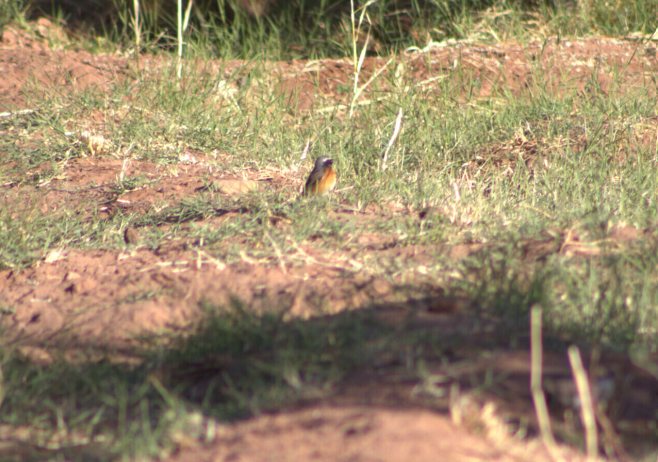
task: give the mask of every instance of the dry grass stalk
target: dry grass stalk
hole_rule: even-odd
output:
[[[579,395],[582,418],[586,434],[586,448],[588,458],[595,460],[598,455],[598,442],[596,420],[588,378],[583,366],[580,352],[577,346],[571,346],[568,350],[568,354],[572,371]]]
[[[185,13],[184,20],[182,13],[182,0],[177,0],[177,33],[178,55],[178,59],[177,76],[180,81],[182,74],[182,62],[183,40],[183,34],[187,28],[189,23],[189,19],[193,2],[192,0],[189,0]]]
[[[391,148],[394,144],[397,139],[401,129],[401,125],[403,114],[403,110],[404,109],[400,108],[397,116],[395,124],[393,133],[382,155],[382,171],[386,171],[387,165],[388,155]]]
[[[139,52],[139,48],[141,39],[141,28],[139,12],[140,10],[140,4],[139,0],[133,0],[134,11],[132,20],[133,22],[133,27],[135,35],[136,54],[140,53]]]
[[[543,442],[550,454],[553,460],[563,462],[564,458],[555,440],[551,427],[550,420],[544,392],[542,388],[542,363],[543,359],[542,344],[542,311],[540,307],[534,306],[531,312],[531,392]]]

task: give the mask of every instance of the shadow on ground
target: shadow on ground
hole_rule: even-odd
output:
[[[144,337],[141,350],[100,352],[88,344],[74,361],[54,344],[45,346],[56,360],[40,364],[6,348],[3,366],[0,454],[7,460],[41,460],[45,457],[61,457],[67,460],[110,460],[125,455],[173,458],[177,460],[264,460],[308,460],[309,456],[321,460],[394,460],[436,460],[438,451],[453,460],[527,460],[551,460],[540,444],[522,439],[538,435],[529,386],[529,332],[527,316],[521,307],[504,317],[467,300],[433,295],[405,302],[381,304],[343,313],[306,320],[291,318],[285,309],[255,316],[250,308],[235,300],[228,309],[204,305],[207,316],[193,329],[181,335]],[[658,443],[655,424],[658,407],[658,390],[654,359],[639,351],[613,352],[590,345],[580,345],[597,401],[601,453],[618,460],[639,460],[650,455]],[[544,386],[552,416],[553,429],[561,442],[576,448],[584,447],[579,414],[579,401],[567,358],[566,345],[555,332],[544,337]],[[507,300],[523,300],[522,294],[507,294]]]

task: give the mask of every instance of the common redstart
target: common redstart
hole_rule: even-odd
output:
[[[304,196],[313,195],[323,195],[329,192],[335,188],[337,177],[336,173],[332,168],[333,160],[327,156],[319,156],[316,160],[314,169],[309,176],[305,186],[303,194]]]

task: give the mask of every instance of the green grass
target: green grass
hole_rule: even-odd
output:
[[[41,89],[29,81],[25,90],[33,113],[0,119],[0,183],[25,195],[5,195],[0,206],[0,269],[29,268],[56,248],[126,250],[122,231],[128,226],[137,227],[147,251],[173,239],[203,248],[208,255],[230,265],[247,257],[273,267],[304,268],[309,262],[296,257],[300,245],[315,257],[329,250],[340,263],[351,260],[366,274],[392,282],[401,299],[444,293],[472,300],[478,316],[499,318],[517,337],[496,340],[501,348],[525,340],[529,307],[540,303],[551,340],[604,347],[620,351],[655,351],[658,323],[657,254],[658,192],[655,129],[652,142],[640,143],[656,113],[655,86],[624,87],[625,69],[612,69],[616,81],[606,92],[593,83],[585,93],[569,87],[567,79],[557,91],[547,90],[540,70],[527,89],[513,94],[501,83],[489,98],[477,97],[480,82],[461,63],[430,91],[398,84],[393,65],[372,86],[388,99],[359,108],[351,120],[343,113],[294,113],[277,94],[263,58],[315,57],[351,54],[343,15],[326,24],[311,22],[290,38],[302,18],[285,9],[278,17],[256,21],[239,14],[230,28],[214,22],[218,17],[204,18],[208,25],[194,24],[188,56],[251,58],[250,82],[229,99],[217,90],[224,80],[223,71],[185,63],[183,84],[177,85],[174,64],[118,83],[108,91],[91,89],[76,93]],[[9,446],[6,455],[17,460],[38,460],[48,457],[71,460],[99,460],[167,454],[184,433],[202,440],[211,419],[232,420],[330,395],[356,371],[374,371],[381,358],[412,351],[413,361],[396,360],[395,367],[417,381],[428,378],[425,366],[448,360],[446,350],[471,341],[458,335],[442,337],[429,328],[402,332],[357,312],[331,318],[284,322],[279,313],[287,307],[270,306],[262,317],[237,302],[231,308],[206,306],[210,314],[203,328],[184,337],[152,337],[132,353],[143,362],[136,366],[92,362],[75,365],[62,358],[47,366],[32,364],[7,345],[4,353],[0,423],[33,428],[26,444]],[[277,168],[290,178],[304,176],[312,161],[298,162],[306,141],[315,140],[310,156],[332,155],[340,176],[339,191],[325,199],[297,200],[297,190],[264,184],[259,191],[231,197],[208,190],[145,213],[118,212],[109,219],[98,211],[138,187],[151,188],[157,181],[138,174],[117,179],[105,186],[102,200],[77,209],[49,210],[41,196],[72,160],[90,154],[87,144],[66,133],[81,131],[94,112],[103,114],[107,123],[97,131],[112,144],[105,156],[156,163],[165,178],[167,169],[183,168],[179,157],[188,150],[204,153],[216,173]],[[655,29],[655,2],[632,2],[623,16],[597,1],[591,10],[576,12],[570,3],[524,11],[519,3],[436,2],[418,30],[437,28],[442,37],[477,38],[494,43],[510,37],[523,41],[547,35],[622,34]],[[383,2],[372,7],[373,34],[388,50],[427,45],[407,38],[402,19],[421,14],[412,3],[393,25],[383,20],[394,2]],[[380,157],[400,108],[404,111],[403,132],[391,152],[387,171],[380,169]],[[610,228],[619,225],[643,231],[631,242],[608,240]],[[479,244],[482,248],[459,260],[448,256],[449,248]],[[130,39],[123,23],[108,36],[125,45]],[[430,263],[394,253],[412,247],[428,257]],[[4,2],[0,12],[3,22],[21,13]],[[370,248],[358,239],[373,235],[386,244]],[[57,433],[89,438],[78,446]],[[130,296],[124,303],[155,296],[150,292]],[[247,73],[241,68],[225,80],[230,83]],[[326,3],[303,13],[317,16]],[[0,306],[2,316],[13,313],[11,306]],[[536,163],[519,162],[519,152]]]
[[[655,280],[650,273],[655,255],[647,250],[649,236],[655,235],[657,193],[656,144],[639,145],[634,138],[657,109],[649,87],[607,91],[593,89],[586,96],[568,88],[551,95],[539,83],[517,96],[501,90],[496,97],[459,102],[446,95],[470,93],[468,77],[458,72],[440,82],[436,92],[387,90],[390,97],[381,104],[361,107],[353,120],[318,113],[305,115],[302,123],[282,107],[283,102],[271,88],[260,85],[242,98],[239,107],[215,92],[220,78],[196,67],[185,68],[185,76],[195,83],[178,89],[170,74],[175,69],[164,67],[162,74],[116,85],[111,93],[89,90],[81,94],[63,94],[32,101],[40,107],[38,114],[4,120],[12,169],[3,173],[4,181],[37,185],[59,174],[66,160],[87,154],[85,145],[62,133],[76,130],[79,119],[93,110],[119,115],[101,134],[113,144],[115,157],[129,150],[132,159],[174,166],[185,149],[222,152],[222,161],[212,162],[218,170],[294,166],[307,139],[317,136],[311,156],[327,154],[336,159],[341,188],[352,186],[324,200],[296,201],[297,191],[264,186],[259,192],[231,198],[209,191],[138,217],[119,212],[110,220],[63,212],[42,215],[36,198],[23,209],[3,208],[3,266],[12,268],[28,265],[55,247],[122,248],[121,230],[129,223],[142,229],[148,247],[154,249],[165,239],[201,240],[212,256],[229,264],[240,260],[243,251],[257,260],[265,259],[276,265],[278,256],[272,239],[284,256],[294,254],[297,246],[307,244],[317,249],[354,250],[354,237],[366,233],[385,236],[393,246],[418,246],[432,253],[432,246],[480,243],[488,246],[469,263],[436,261],[425,277],[436,285],[470,297],[479,297],[482,287],[470,282],[475,274],[504,261],[502,285],[541,278],[543,298],[529,297],[525,306],[543,300],[562,322],[564,312],[577,328],[606,329],[598,324],[621,322],[630,333],[619,341],[628,345],[635,329],[655,323]],[[589,257],[569,257],[555,252],[539,262],[523,257],[523,240],[544,239],[548,229],[558,243],[570,232],[583,244],[591,243],[603,252]],[[618,224],[648,231],[647,237],[629,246],[604,243],[609,227]],[[404,108],[403,133],[390,155],[388,170],[381,172],[379,156],[389,137],[398,107]],[[106,188],[105,206],[137,187],[153,187],[153,181],[139,176],[127,177]],[[416,265],[412,260],[404,270],[390,270],[390,262],[379,262],[376,254],[360,258],[374,274],[393,279]],[[534,147],[525,157],[537,160],[531,167],[519,161],[513,142],[520,130]],[[367,214],[365,220],[335,219],[347,209]],[[235,211],[236,217],[208,227],[201,222]],[[617,292],[594,301],[597,289],[612,284]],[[424,221],[418,213],[428,206],[443,210]],[[464,280],[445,280],[441,274],[463,271]],[[30,173],[43,161],[53,167],[38,174]],[[265,79],[265,74],[257,67],[251,79]],[[131,98],[131,108],[124,107],[125,98]],[[610,318],[598,314],[619,311]],[[157,226],[169,224],[165,234]],[[455,184],[461,193],[458,201],[455,196]],[[29,140],[32,149],[22,148]],[[512,276],[504,268],[514,268]]]

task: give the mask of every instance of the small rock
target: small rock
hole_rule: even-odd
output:
[[[80,274],[76,272],[72,271],[71,271],[69,272],[68,272],[65,278],[65,281],[73,281],[81,278]]]

